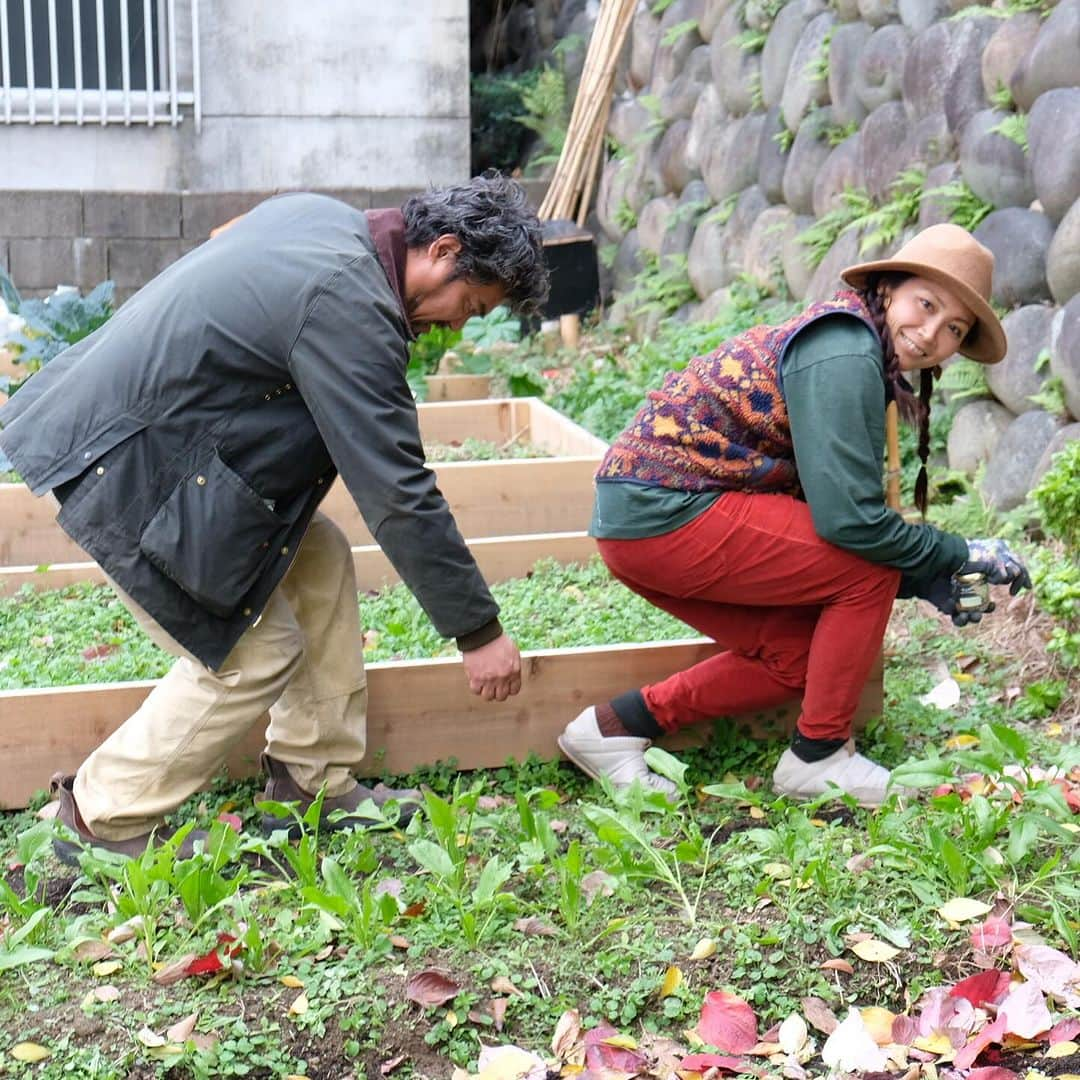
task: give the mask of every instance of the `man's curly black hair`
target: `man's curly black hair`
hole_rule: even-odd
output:
[[[527,315],[536,314],[548,295],[548,275],[542,245],[540,223],[535,212],[528,204],[524,188],[513,180],[493,172],[474,178],[465,184],[433,189],[408,199],[402,208],[407,246],[411,249],[426,247],[441,235],[454,235],[462,245],[454,274],[479,284],[500,284],[505,288],[507,303],[516,314]]]

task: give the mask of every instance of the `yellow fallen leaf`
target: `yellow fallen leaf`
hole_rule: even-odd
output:
[[[301,992],[293,1001],[289,1007],[288,1011],[288,1015],[293,1016],[302,1016],[309,1010],[309,1002],[306,993]]]
[[[871,938],[857,942],[852,946],[852,950],[859,958],[869,962],[880,963],[889,961],[899,954],[899,950],[877,939]]]
[[[106,960],[94,964],[91,969],[94,975],[101,977],[106,977],[120,970],[123,966],[121,960]]]
[[[636,1041],[632,1036],[623,1034],[616,1034],[600,1041],[605,1045],[632,1050],[636,1049],[638,1045]]]
[[[303,989],[304,983],[300,979],[293,975],[285,975],[280,978],[281,984],[289,988],[298,989]]]
[[[809,819],[811,825],[820,828],[826,827],[829,823],[823,819],[818,818]]]
[[[683,975],[679,967],[672,965],[666,969],[665,975],[658,992],[659,998],[664,998],[672,995],[683,982]]]
[[[752,819],[759,820],[765,819],[766,815],[765,811],[761,808],[757,806],[752,806],[749,810],[749,815]]]
[[[938,909],[938,913],[950,923],[961,923],[985,916],[992,910],[990,905],[975,899],[959,897],[949,900]]]
[[[15,1045],[10,1051],[10,1055],[17,1060],[26,1063],[32,1063],[40,1061],[51,1055],[51,1050],[39,1044],[31,1042],[22,1042]]]
[[[887,1009],[880,1007],[866,1007],[859,1010],[865,1028],[878,1046],[884,1046],[892,1043],[892,1027],[895,1015]]]
[[[718,949],[714,940],[710,938],[702,938],[695,946],[690,957],[691,960],[699,960],[707,958],[715,954]]]
[[[918,1049],[936,1055],[940,1055],[952,1052],[954,1048],[948,1035],[941,1033],[937,1033],[933,1035],[917,1037],[911,1044]]]
[[[780,880],[785,880],[791,877],[792,872],[790,867],[786,864],[777,862],[771,862],[765,864],[762,869],[767,876]]]
[[[149,1048],[154,1048],[163,1047],[167,1041],[163,1036],[155,1032],[146,1025],[136,1035],[137,1040],[145,1046]]]
[[[1061,1058],[1068,1057],[1080,1051],[1080,1044],[1074,1041],[1063,1041],[1050,1046],[1043,1056],[1046,1058]]]
[[[1053,722],[1048,724],[1045,730],[1045,734],[1050,737],[1060,737],[1063,733],[1063,725],[1059,722]]]
[[[948,739],[945,743],[945,748],[953,750],[968,748],[973,747],[978,745],[980,741],[978,737],[972,734],[959,734]]]
[[[969,683],[974,682],[974,676],[965,672],[954,672],[952,676],[955,681],[959,683]],[[977,745],[978,740],[975,736],[960,736],[957,738],[974,738]]]

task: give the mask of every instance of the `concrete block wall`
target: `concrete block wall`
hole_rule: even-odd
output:
[[[105,279],[115,282],[117,302],[121,302],[182,255],[206,240],[212,229],[245,212],[278,191],[185,192],[21,191],[0,192],[0,263],[25,297],[48,295],[59,285],[74,285],[84,293]],[[313,188],[361,209],[397,207],[421,188]],[[539,206],[547,184],[531,180],[524,185],[534,206]]]
[[[0,194],[0,262],[24,296],[45,296],[58,285],[74,285],[84,293],[105,279],[114,281],[119,303],[182,255],[207,239],[211,230],[273,195],[276,191],[194,192],[12,191]],[[323,191],[361,209],[399,205],[417,189],[327,189]]]

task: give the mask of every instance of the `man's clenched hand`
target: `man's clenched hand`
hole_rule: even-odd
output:
[[[463,653],[463,663],[471,691],[487,701],[502,701],[518,693],[521,688],[521,658],[517,646],[509,636],[503,634],[487,644]]]

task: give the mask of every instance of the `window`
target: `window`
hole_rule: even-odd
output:
[[[0,0],[0,60],[2,64],[2,120],[7,123],[118,123],[131,124],[180,123],[186,109],[192,110],[198,123],[197,0]],[[190,37],[178,35],[179,18],[191,23]]]

